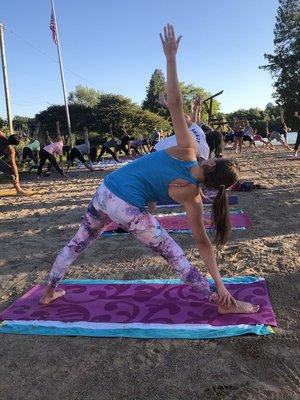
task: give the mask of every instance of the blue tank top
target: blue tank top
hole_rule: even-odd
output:
[[[168,194],[169,183],[176,179],[180,178],[197,185],[201,182],[191,175],[190,168],[198,166],[197,161],[183,161],[173,157],[164,150],[162,150],[144,156],[113,172],[105,177],[104,183],[108,189],[118,197],[130,204],[143,209],[152,201],[172,201]]]

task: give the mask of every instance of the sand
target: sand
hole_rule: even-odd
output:
[[[275,151],[263,152],[259,150],[247,151],[240,160],[243,178],[265,185],[267,189],[238,194],[240,207],[247,211],[254,224],[247,230],[234,232],[230,241],[217,256],[222,274],[228,276],[254,274],[263,276],[266,280],[279,325],[275,334],[266,337],[246,336],[213,340],[148,340],[0,335],[0,398],[8,400],[48,400],[99,399],[103,400],[140,399],[190,400],[195,399],[300,399],[299,362],[300,358],[299,335],[299,251],[299,175],[300,163],[277,158],[278,154],[287,154],[280,147]],[[1,247],[0,258],[0,311],[35,284],[41,283],[46,276],[57,252],[75,233],[90,199],[106,172],[81,172],[74,172],[67,182],[55,175],[37,182],[33,177],[24,185],[28,188],[45,190],[43,194],[25,198],[16,197],[0,198],[1,207],[0,234]],[[176,277],[164,261],[131,237],[101,238],[79,258],[69,272],[67,278],[116,278],[123,279]],[[192,262],[204,271],[204,267],[196,252],[192,238],[188,235],[174,235]]]

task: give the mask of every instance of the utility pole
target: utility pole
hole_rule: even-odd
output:
[[[13,134],[12,116],[11,112],[10,99],[8,81],[7,69],[6,58],[4,40],[4,27],[2,23],[0,23],[0,36],[1,58],[2,62],[3,78],[4,84],[5,98],[6,104],[7,118],[8,128],[9,134]]]
[[[68,103],[65,84],[64,75],[63,63],[62,61],[60,45],[56,15],[55,11],[54,2],[53,0],[49,0],[51,1],[51,5],[53,16],[55,22],[56,36],[56,41],[55,43],[57,47],[58,57],[60,69],[61,80],[62,86],[65,105],[66,116],[67,122],[68,131],[68,135],[71,139],[71,125],[69,112]]]

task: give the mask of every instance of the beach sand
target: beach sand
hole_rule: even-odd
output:
[[[0,339],[0,398],[8,400],[48,400],[99,399],[103,400],[136,399],[190,400],[195,399],[300,399],[299,303],[297,297],[300,288],[299,273],[299,209],[300,161],[291,162],[276,156],[287,154],[281,147],[264,154],[261,150],[245,151],[243,157],[238,157],[242,170],[242,178],[253,180],[268,188],[247,193],[238,193],[239,207],[248,212],[253,224],[247,230],[233,232],[231,240],[217,256],[222,275],[260,275],[266,279],[278,323],[275,334],[265,337],[245,336],[212,340],[150,340],[2,335]],[[55,174],[38,182],[32,179],[25,184],[25,188],[40,189],[45,193],[29,197],[17,197],[1,198],[0,243],[0,311],[5,308],[32,286],[43,282],[59,249],[72,237],[80,223],[90,199],[103,177],[103,172],[71,172],[72,177],[66,182]],[[127,279],[176,277],[165,261],[131,237],[121,236],[100,239],[80,257],[70,269],[67,278],[110,278]],[[204,266],[189,235],[173,235],[187,253],[189,259],[204,272]],[[226,151],[231,158],[232,152]]]

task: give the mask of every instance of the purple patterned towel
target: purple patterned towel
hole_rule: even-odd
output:
[[[223,326],[243,324],[254,325],[261,324],[277,326],[275,316],[267,292],[265,280],[245,284],[229,284],[225,286],[237,299],[261,305],[257,314],[240,314],[222,315],[218,314],[216,306],[205,299],[191,286],[178,284],[74,284],[60,285],[66,290],[66,295],[47,306],[40,305],[38,302],[45,287],[39,285],[34,287],[0,314],[0,320],[22,320],[31,321],[35,320],[46,321],[79,322],[139,323],[182,324],[209,324],[215,326]]]

